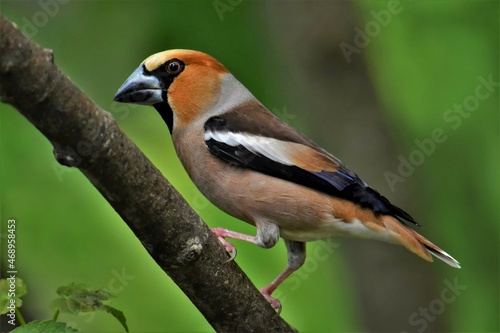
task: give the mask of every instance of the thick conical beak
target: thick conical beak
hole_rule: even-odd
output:
[[[118,102],[148,105],[152,105],[163,102],[162,93],[163,90],[161,81],[153,75],[146,73],[142,65],[136,69],[119,89],[114,97],[114,101]]]

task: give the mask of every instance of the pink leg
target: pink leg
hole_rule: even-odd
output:
[[[261,291],[260,292],[273,307],[273,308],[278,310],[278,314],[280,313],[282,308],[281,305],[280,301],[277,299],[272,297],[271,295],[275,290],[289,275],[295,271],[295,269],[293,269],[287,266],[284,271],[283,271],[268,285],[259,290]]]
[[[228,253],[231,253],[231,257],[227,261],[232,261],[236,256],[237,252],[236,251],[236,247],[225,239],[227,237],[241,240],[249,242],[257,245],[256,237],[240,233],[223,228],[217,227],[219,228],[211,228],[212,233],[218,238],[220,242],[225,248]]]
[[[249,242],[255,244],[257,244],[255,236],[252,236],[240,233],[223,228],[217,227],[219,228],[211,228],[211,231],[218,237],[226,238],[227,237],[235,239],[237,239]]]
[[[281,304],[279,300],[275,298],[271,297],[271,295],[282,282],[291,274],[302,266],[305,261],[305,257],[306,253],[305,243],[293,241],[285,240],[285,244],[287,248],[288,258],[288,263],[286,268],[268,285],[260,290],[261,293],[266,299],[272,305],[274,309],[277,309],[279,315],[281,311]]]
[[[288,265],[271,283],[260,290],[260,292],[273,307],[273,308],[278,310],[278,315],[281,311],[281,304],[279,300],[270,296],[282,282],[292,273],[302,266],[305,260],[305,243],[285,240],[285,243],[287,247],[288,257]],[[236,249],[234,245],[228,242],[225,238],[228,237],[245,241],[259,245],[257,241],[257,237],[244,234],[222,228],[212,228],[211,230],[225,248],[227,252],[232,254],[228,262],[234,259],[236,255]]]

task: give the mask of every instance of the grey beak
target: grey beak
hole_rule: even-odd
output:
[[[162,97],[162,84],[159,79],[152,75],[146,74],[142,65],[136,69],[118,90],[114,97],[114,101],[118,102],[148,105],[153,105],[164,101]]]

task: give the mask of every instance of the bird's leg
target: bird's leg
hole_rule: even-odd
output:
[[[212,228],[211,230],[225,248],[227,252],[232,253],[231,257],[228,261],[233,260],[236,255],[236,248],[224,238],[228,237],[246,241],[265,248],[269,248],[275,245],[279,238],[279,227],[275,224],[264,221],[256,221],[257,232],[257,236],[252,236],[221,228]],[[305,243],[301,242],[285,240],[285,244],[287,248],[288,258],[287,267],[268,285],[259,291],[274,308],[281,312],[281,304],[279,300],[270,296],[275,290],[289,275],[301,267],[305,261]]]
[[[223,228],[217,227],[219,228],[211,228],[212,233],[219,239],[219,241],[225,248],[228,253],[231,253],[231,257],[227,260],[229,261],[233,260],[236,256],[237,252],[236,251],[236,247],[225,239],[227,237],[235,239],[243,240],[252,243],[257,244],[256,237],[240,233]]]
[[[288,261],[287,266],[271,283],[260,290],[261,293],[275,309],[277,309],[279,314],[281,311],[281,304],[279,300],[275,298],[271,297],[271,295],[280,284],[292,273],[298,269],[303,265],[305,261],[306,251],[305,243],[293,241],[285,240],[286,245],[288,254]]]
[[[275,245],[279,239],[280,235],[279,226],[270,222],[262,220],[256,220],[255,224],[257,228],[257,236],[251,236],[223,228],[211,228],[212,233],[217,237],[228,253],[231,253],[230,261],[234,259],[236,255],[236,250],[235,246],[226,240],[227,237],[241,240],[249,242],[265,248],[269,248]]]

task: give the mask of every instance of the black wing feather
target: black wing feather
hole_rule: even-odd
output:
[[[389,202],[389,200],[370,187],[352,172],[342,165],[337,172],[332,172],[325,171],[317,172],[313,172],[294,166],[285,165],[253,152],[241,145],[233,146],[211,138],[205,141],[207,147],[212,154],[231,164],[252,169],[274,177],[289,181],[332,195],[354,202],[365,208],[369,208],[376,213],[391,215],[399,219],[400,221],[405,220],[417,225],[416,221],[407,213],[398,207]],[[227,132],[225,120],[219,117],[213,117],[206,122],[205,126],[205,130]]]

